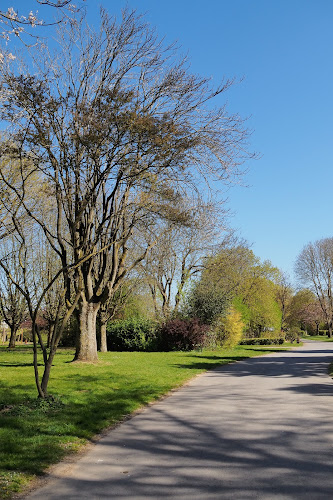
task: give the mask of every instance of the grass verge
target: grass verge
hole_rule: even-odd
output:
[[[326,337],[328,336],[326,335],[312,335],[314,336],[306,335],[308,336],[304,336],[304,339],[320,341],[327,342],[332,342],[333,340],[333,338]]]
[[[273,347],[257,346],[238,346],[233,349],[226,350],[195,352],[169,352],[163,353],[121,352],[99,353],[99,364],[70,363],[73,358],[73,350],[59,350],[52,369],[49,390],[53,397],[47,401],[37,399],[33,372],[31,347],[18,347],[12,351],[0,346],[0,498],[9,499],[14,493],[19,492],[34,478],[42,474],[47,467],[58,462],[67,455],[76,451],[90,439],[104,429],[114,425],[136,410],[157,399],[172,389],[180,386],[196,375],[216,366],[271,352]]]

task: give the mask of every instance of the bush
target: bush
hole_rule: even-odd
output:
[[[119,320],[111,322],[107,325],[107,344],[108,350],[119,351],[152,351],[157,350],[157,344],[158,340],[157,335],[157,326],[155,321],[139,318],[131,318],[126,320]]]
[[[222,345],[230,348],[236,346],[240,341],[242,337],[244,326],[242,319],[241,313],[237,311],[234,307],[231,307],[226,315],[227,316],[221,316],[214,322],[212,330],[216,335],[218,344]]]
[[[70,320],[61,338],[59,343],[59,347],[74,347],[76,346],[76,342],[78,331],[78,323],[76,317],[73,315]]]
[[[287,331],[285,337],[287,341],[292,342],[293,342],[301,337],[303,333],[301,329],[298,327],[293,327]]]
[[[274,338],[253,338],[243,339],[240,343],[240,345],[282,345],[284,342],[284,337],[278,337]]]
[[[198,319],[184,319],[176,318],[168,321],[160,327],[159,338],[159,349],[164,351],[181,350],[189,351],[197,348],[201,348],[205,345],[206,337],[209,327],[200,323]]]

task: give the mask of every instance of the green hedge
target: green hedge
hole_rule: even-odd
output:
[[[243,339],[240,343],[240,345],[280,345],[284,343],[284,339],[283,337],[279,337],[277,338],[259,338]]]
[[[157,325],[155,321],[138,318],[133,318],[131,319],[114,321],[109,323],[107,326],[107,344],[108,350],[115,351],[153,351],[157,349],[158,339]]]
[[[196,319],[189,320],[177,318],[168,320],[163,324],[159,324],[155,321],[136,318],[125,320],[121,320],[110,322],[107,327],[107,346],[109,351],[152,351],[191,350],[203,347],[205,343],[208,327],[203,325]]]

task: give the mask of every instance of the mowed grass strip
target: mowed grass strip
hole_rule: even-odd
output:
[[[304,339],[320,341],[325,342],[333,342],[333,338],[330,338],[326,335],[308,335],[303,337],[306,338]]]
[[[116,424],[135,411],[181,385],[196,375],[216,366],[271,352],[272,348],[267,349],[261,346],[239,346],[233,349],[216,351],[147,353],[139,352],[119,352],[99,353],[99,364],[72,363],[74,352],[70,350],[58,350],[52,370],[49,391],[55,399],[48,401],[38,400],[34,379],[31,348],[21,346],[10,352],[4,347],[0,347],[0,498],[10,498],[14,493],[19,491],[36,476],[42,474],[47,467],[60,461],[64,456],[77,450],[96,434],[107,428]]]

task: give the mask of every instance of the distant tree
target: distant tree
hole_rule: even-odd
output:
[[[309,287],[312,292],[316,295],[328,326],[328,336],[332,338],[333,322],[333,298],[332,294],[333,280],[333,238],[325,238],[309,244],[305,246],[297,258],[295,266],[295,271],[300,282],[304,285]]]
[[[286,317],[286,323],[289,328],[293,328],[298,327],[306,331],[309,328],[316,331],[319,335],[319,328],[321,324],[325,323],[325,316],[316,295],[311,291],[307,289],[302,289],[292,296],[288,309],[288,313]]]
[[[10,271],[11,278],[2,271],[0,273],[0,311],[5,322],[10,329],[9,349],[15,348],[17,333],[21,325],[28,315],[27,306],[24,296],[14,282],[20,280],[20,270],[18,262],[15,255],[8,246],[2,246],[1,258]]]
[[[314,301],[305,306],[300,312],[301,318],[305,325],[311,326],[311,329],[315,330],[317,335],[319,335],[319,330],[321,324],[325,323],[325,317],[323,313],[322,309],[318,300],[314,300]]]
[[[195,281],[189,291],[184,310],[185,314],[193,318],[198,317],[203,324],[211,325],[218,317],[225,315],[230,305],[230,297],[220,288],[216,282],[209,280],[207,274],[203,274],[198,281]]]
[[[203,322],[209,324],[213,323],[216,318],[226,313],[232,301],[237,295],[243,280],[243,272],[248,266],[249,251],[243,244],[239,245],[237,240],[227,241],[218,246],[217,250],[204,258],[199,278],[193,282],[187,296],[186,306],[187,312],[190,316],[197,316]]]
[[[281,313],[281,331],[285,330],[286,326],[286,320],[288,313],[293,293],[292,286],[291,286],[289,277],[281,271],[279,271],[276,281],[276,300],[280,307]]]
[[[281,311],[276,299],[276,286],[273,280],[270,279],[271,271],[275,272],[277,268],[273,268],[270,264],[264,263],[262,271],[268,272],[268,276],[259,276],[252,282],[251,289],[252,291],[243,298],[243,302],[247,305],[251,313],[250,318],[249,333],[259,336],[266,331],[280,331],[281,327]]]
[[[270,262],[261,262],[250,249],[243,245],[228,245],[224,248],[219,249],[216,254],[207,258],[199,280],[195,283],[189,295],[189,312],[192,316],[197,313],[202,320],[211,323],[218,317],[226,313],[232,303],[238,312],[246,313],[244,321],[252,332],[258,335],[266,328],[280,328],[281,314],[275,296],[275,286],[274,282],[278,270],[272,266]]]
[[[141,269],[151,291],[155,307],[155,317],[167,319],[171,314],[175,315],[178,311],[189,281],[203,269],[203,256],[216,247],[216,242],[223,232],[221,228],[225,213],[222,207],[215,207],[211,204],[205,204],[199,198],[195,200],[183,199],[177,202],[182,204],[185,218],[177,223],[168,221],[152,229],[158,241],[157,245],[151,249],[146,258],[141,264]]]
[[[302,311],[317,298],[313,293],[313,292],[308,289],[301,289],[296,292],[292,297],[290,303],[289,309],[286,318],[286,323],[288,328],[295,327],[302,327]]]

